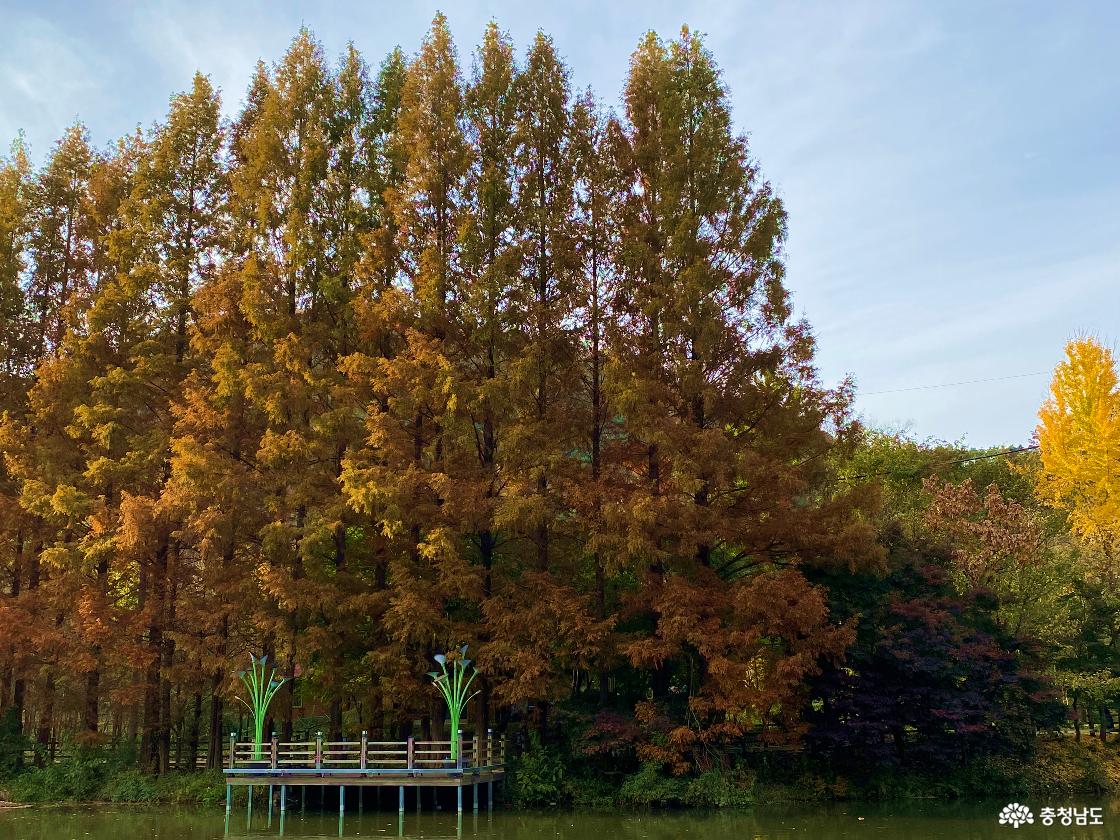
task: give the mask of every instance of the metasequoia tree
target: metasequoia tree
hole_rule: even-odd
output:
[[[511,304],[521,265],[519,239],[523,225],[515,205],[515,130],[519,100],[518,70],[510,37],[491,22],[474,57],[472,77],[465,90],[466,135],[476,151],[466,178],[464,218],[460,234],[460,265],[464,274],[463,295],[458,312],[458,328],[452,337],[459,374],[457,396],[460,438],[457,445],[465,457],[459,462],[457,484],[461,501],[458,517],[468,553],[480,569],[480,588],[474,600],[485,608],[494,595],[495,579],[505,571],[500,566],[513,537],[502,523],[502,508],[511,490],[502,460],[509,439],[511,404],[511,370],[525,343]],[[480,727],[489,724],[493,680],[480,679],[480,699],[476,706]],[[475,629],[474,637],[484,644],[491,639],[490,627],[483,625]]]
[[[575,363],[578,386],[570,390],[576,450],[583,453],[575,466],[576,471],[564,487],[564,507],[572,511],[574,529],[579,536],[584,561],[589,564],[593,582],[590,587],[595,618],[600,622],[601,642],[589,659],[593,660],[600,707],[607,704],[609,691],[609,667],[618,664],[615,635],[607,631],[616,623],[618,598],[608,591],[608,584],[624,567],[625,552],[605,514],[628,486],[621,420],[610,403],[606,377],[610,357],[608,337],[619,333],[612,304],[616,291],[620,227],[619,204],[627,189],[621,162],[626,141],[616,117],[604,112],[589,90],[573,106],[571,121],[571,143],[575,180],[575,249],[581,263],[576,271],[571,320],[575,336]]]
[[[574,420],[573,384],[578,380],[577,335],[569,320],[575,304],[578,268],[575,204],[576,176],[568,74],[547,35],[537,33],[516,84],[518,99],[513,135],[515,209],[521,228],[517,239],[518,267],[510,291],[510,318],[521,330],[518,353],[508,367],[510,416],[500,463],[509,486],[498,513],[504,530],[516,543],[502,577],[494,584],[494,598],[483,607],[492,640],[484,660],[503,677],[499,695],[506,702],[535,701],[540,726],[546,725],[549,703],[565,695],[571,669],[588,665],[587,653],[597,636],[586,600],[575,584],[583,559],[562,526],[565,490],[578,473],[577,430]]]
[[[669,737],[674,749],[688,750],[695,741],[735,735],[756,722],[795,718],[797,689],[821,657],[840,655],[850,635],[829,623],[823,598],[796,569],[802,563],[853,561],[866,555],[872,535],[866,527],[838,526],[850,505],[842,497],[811,506],[804,501],[837,434],[843,434],[845,395],[820,388],[811,363],[812,339],[805,324],[792,320],[781,259],[786,213],[768,185],[760,179],[743,138],[733,134],[726,93],[709,54],[686,29],[672,44],[647,35],[633,56],[626,94],[628,141],[624,166],[631,186],[624,203],[620,249],[623,278],[614,297],[620,324],[613,338],[612,383],[619,412],[625,415],[634,483],[618,513],[638,582],[628,609],[649,623],[627,648],[633,666],[650,669],[654,702],[666,702],[672,679],[683,681],[696,731],[679,728]]]
[[[27,265],[25,253],[30,232],[31,165],[22,142],[18,140],[13,144],[10,156],[0,160],[0,353],[3,357],[0,369],[0,419],[0,430],[23,415],[34,364],[32,340],[34,327],[27,304],[23,282]],[[18,626],[19,618],[17,603],[22,581],[21,570],[33,521],[19,503],[20,483],[0,458],[0,571],[6,596],[0,602],[5,627]],[[0,710],[19,721],[22,716],[22,699],[18,710],[12,707],[13,663],[18,650],[18,639],[8,637],[0,651]]]
[[[51,740],[58,689],[59,664],[68,651],[62,607],[70,602],[64,572],[76,556],[74,532],[66,509],[70,493],[55,499],[56,482],[66,488],[81,471],[81,460],[71,448],[66,425],[92,371],[79,359],[66,358],[60,350],[69,330],[80,325],[91,296],[91,265],[95,248],[90,186],[96,156],[90,148],[84,127],[76,123],[55,146],[43,168],[16,187],[15,198],[26,214],[26,238],[10,240],[12,247],[23,246],[22,254],[13,253],[7,269],[23,272],[11,278],[22,290],[22,310],[13,322],[19,344],[12,349],[22,351],[26,389],[19,402],[7,404],[3,427],[6,473],[21,510],[12,510],[16,532],[9,588],[16,621],[10,625],[12,708],[17,719],[23,719],[45,750]],[[14,166],[20,169],[18,148]]]
[[[366,444],[348,462],[341,478],[350,504],[367,516],[385,540],[389,594],[382,622],[390,644],[374,658],[390,705],[412,707],[429,695],[424,690],[425,665],[439,640],[470,638],[456,632],[446,605],[451,596],[465,596],[477,585],[454,531],[454,487],[446,480],[448,464],[462,456],[453,450],[456,371],[448,354],[463,296],[461,267],[456,246],[464,217],[466,181],[472,153],[465,134],[464,93],[456,53],[444,16],[438,15],[405,77],[392,147],[407,155],[399,183],[384,194],[397,236],[392,252],[396,270],[392,287],[385,289],[376,311],[393,349],[386,358],[367,355],[349,360],[348,370],[376,395],[366,409]]]

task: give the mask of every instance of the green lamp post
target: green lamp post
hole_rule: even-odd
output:
[[[260,761],[262,756],[262,746],[267,710],[276,693],[288,678],[281,676],[277,677],[275,666],[269,672],[267,654],[260,657],[250,654],[251,664],[250,669],[239,671],[238,675],[246,688],[250,700],[237,696],[239,700],[249,709],[253,717],[254,739],[253,760]]]
[[[449,710],[451,725],[451,761],[459,760],[459,726],[462,714],[470,700],[479,693],[467,694],[477,673],[473,668],[468,675],[467,670],[472,662],[466,658],[467,645],[463,645],[459,651],[459,655],[449,662],[445,654],[437,654],[434,658],[441,668],[441,672],[428,672],[430,677],[445,699]]]

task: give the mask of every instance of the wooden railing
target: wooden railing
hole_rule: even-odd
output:
[[[445,771],[451,773],[465,769],[498,768],[505,765],[505,738],[488,733],[471,737],[459,736],[458,758],[452,759],[452,740],[438,740],[370,741],[365,732],[359,741],[326,741],[320,732],[312,741],[280,741],[274,733],[270,742],[261,743],[259,751],[253,742],[240,742],[231,734],[226,771],[258,771],[330,773],[346,771],[373,774],[381,773]]]
[[[40,763],[45,765],[62,763],[75,758],[79,753],[72,744],[55,742],[47,746],[37,745],[33,747],[25,747],[22,751],[23,766],[30,767]],[[170,757],[170,765],[175,770],[205,770],[208,766],[208,747],[204,744],[199,744],[192,764],[185,750],[178,749],[173,746]],[[220,751],[221,757],[218,763],[219,767],[228,766],[228,742],[223,744]]]

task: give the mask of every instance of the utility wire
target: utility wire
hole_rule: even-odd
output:
[[[935,469],[939,467],[948,466],[987,459],[1012,455],[1036,450],[1040,447],[1036,443],[1026,446],[990,453],[949,460],[922,465],[921,469]],[[852,481],[881,476],[893,475],[897,474],[899,470],[885,470],[881,471],[851,476],[842,476],[837,480],[844,481]]]
[[[917,386],[908,387],[870,392],[862,392],[858,396],[870,396],[922,390],[935,389],[999,381],[1009,380],[1043,375],[1047,375],[1049,371],[1027,373],[947,383]]]

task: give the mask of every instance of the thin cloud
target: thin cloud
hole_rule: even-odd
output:
[[[1120,180],[1120,110],[1120,58],[1110,36],[1120,23],[1120,7],[1108,3],[1021,8],[1013,4],[878,2],[699,3],[581,0],[547,5],[463,0],[446,8],[465,68],[488,20],[494,17],[524,51],[538,27],[549,33],[571,66],[573,88],[592,87],[607,104],[618,106],[631,51],[647,29],[672,39],[683,22],[706,34],[732,95],[734,119],[789,210],[788,279],[797,309],[816,326],[822,375],[833,382],[849,372],[881,389],[910,382],[955,381],[1051,367],[1067,337],[1083,329],[1116,331],[1108,319],[1117,311]],[[236,113],[257,59],[277,60],[300,25],[310,26],[333,59],[351,39],[374,67],[394,44],[415,51],[436,7],[412,2],[352,4],[329,0],[313,8],[288,1],[235,3],[200,0],[121,7],[105,4],[10,11],[0,57],[0,134],[26,128],[37,160],[78,113],[99,145],[165,115],[168,98],[201,69],[222,89],[226,114]],[[904,393],[875,398],[875,419],[910,418],[918,435],[986,443],[1020,442],[1031,432],[1039,395],[1026,382],[996,383],[983,395]]]

